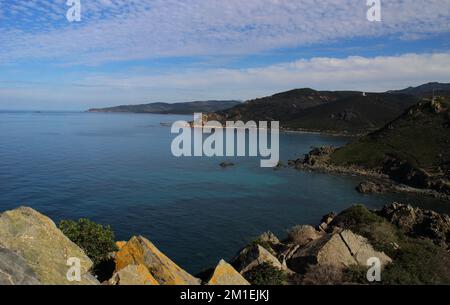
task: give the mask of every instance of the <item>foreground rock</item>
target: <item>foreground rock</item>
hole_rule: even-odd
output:
[[[278,269],[283,270],[287,269],[278,259],[262,246],[258,244],[254,244],[247,247],[242,250],[239,254],[233,261],[233,266],[242,274],[243,274],[264,263],[267,263]]]
[[[309,265],[330,266],[340,269],[354,265],[366,266],[368,258],[375,257],[380,259],[382,267],[393,261],[392,259],[382,252],[375,251],[366,238],[355,234],[348,230],[341,231],[343,232],[328,234],[309,243],[304,247],[301,247],[296,251],[286,258],[288,267],[292,270],[301,273],[305,273]]]
[[[250,285],[250,283],[238,272],[229,264],[222,260],[221,260],[214,270],[213,274],[210,278],[207,283],[209,285]]]
[[[141,264],[142,265],[129,265],[114,274],[112,278],[109,280],[108,284],[113,285],[160,285],[156,280],[151,274],[147,268],[147,267]]]
[[[36,273],[29,267],[24,259],[15,253],[9,250],[4,248],[0,248],[0,285],[36,285],[40,284]]]
[[[93,263],[79,247],[68,239],[56,226],[52,220],[45,216],[30,208],[22,207],[14,210],[5,212],[0,214],[0,246],[9,250],[15,253],[22,258],[17,260],[19,265],[18,270],[22,269],[27,276],[33,277],[23,262],[35,273],[40,283],[45,284],[83,284],[87,285],[100,283],[89,273]],[[79,258],[81,265],[81,282],[70,282],[67,278],[67,273],[69,269],[66,262],[70,258]],[[27,281],[32,279],[26,276]]]
[[[439,214],[433,211],[413,207],[405,204],[394,203],[386,206],[379,212],[380,216],[384,217],[397,226],[410,236],[426,238],[431,239],[435,244],[445,248],[450,248],[450,216],[443,214]]]
[[[311,242],[311,241],[316,240],[322,236],[323,236],[323,233],[318,231],[313,227],[309,225],[302,225],[300,226],[296,226],[291,229],[289,233],[289,241],[296,245],[300,246],[304,246]]]
[[[118,272],[130,265],[144,265],[157,282],[162,285],[196,285],[200,284],[200,280],[192,276],[177,265],[161,252],[148,240],[141,236],[130,238],[130,240],[115,254],[116,272]]]

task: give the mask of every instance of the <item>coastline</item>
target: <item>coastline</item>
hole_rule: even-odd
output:
[[[372,170],[364,169],[360,167],[350,166],[322,165],[324,164],[315,165],[307,164],[297,160],[289,160],[287,165],[298,170],[328,174],[332,174],[344,176],[355,176],[368,179],[364,181],[354,188],[359,192],[365,194],[395,193],[412,194],[427,196],[430,196],[436,199],[443,200],[450,203],[450,195],[431,189],[425,189],[417,188],[396,182],[390,179],[388,175]]]

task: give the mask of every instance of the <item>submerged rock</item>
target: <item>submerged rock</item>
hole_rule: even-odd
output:
[[[220,167],[224,168],[231,167],[235,166],[235,164],[231,162],[223,162],[219,164],[220,166]]]
[[[28,265],[24,259],[15,253],[7,249],[0,247],[0,285],[36,285],[40,284],[37,275]]]
[[[221,260],[215,269],[212,275],[206,284],[211,285],[250,285],[250,283],[238,272],[229,264],[222,260]]]
[[[118,272],[129,265],[144,265],[160,285],[196,285],[200,284],[200,280],[191,275],[177,265],[161,252],[148,240],[141,236],[133,237],[115,254],[116,272]]]
[[[67,238],[56,226],[52,220],[45,216],[30,208],[22,207],[11,211],[7,211],[0,214],[0,245],[18,254],[34,272],[42,284],[82,284],[87,285],[99,283],[89,272],[93,264],[81,248]],[[67,279],[67,273],[70,267],[67,264],[69,258],[79,258],[81,266],[81,282],[76,281],[72,282]]]

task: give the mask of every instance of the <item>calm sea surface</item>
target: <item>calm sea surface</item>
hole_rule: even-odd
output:
[[[195,273],[213,265],[221,258],[229,259],[244,245],[267,229],[283,237],[290,226],[297,224],[317,224],[321,216],[331,211],[340,211],[356,203],[362,203],[371,208],[379,207],[393,200],[406,201],[440,211],[449,212],[448,205],[430,200],[392,196],[366,196],[358,194],[354,189],[360,179],[356,178],[296,171],[292,169],[273,170],[259,167],[259,158],[174,158],[169,148],[174,137],[165,123],[192,118],[187,116],[42,112],[0,112],[0,211],[24,205],[30,206],[49,216],[56,222],[62,219],[75,219],[86,217],[100,223],[112,225],[118,240],[126,240],[137,234],[147,237],[172,259],[188,271]],[[280,139],[281,159],[285,162],[307,152],[313,146],[329,144],[342,145],[351,139],[308,134],[281,134]],[[236,162],[236,167],[222,169],[218,164],[224,161]]]

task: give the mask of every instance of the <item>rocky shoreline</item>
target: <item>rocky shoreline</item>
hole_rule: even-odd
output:
[[[419,268],[416,264],[424,264],[429,258],[430,278],[424,270],[422,282],[450,284],[450,217],[427,210],[423,210],[406,205],[393,203],[378,211],[370,211],[362,206],[355,206],[337,215],[333,213],[324,216],[318,226],[301,225],[291,228],[286,239],[281,240],[268,231],[243,248],[229,263],[221,259],[216,266],[195,276],[191,275],[162,253],[146,237],[134,236],[128,241],[116,242],[117,250],[109,254],[112,264],[110,273],[105,280],[99,280],[93,267],[93,261],[80,246],[71,241],[49,218],[30,208],[24,207],[0,213],[0,285],[51,285],[55,284],[108,285],[257,285],[338,284],[369,284],[362,276],[367,272],[367,261],[374,257],[380,261],[387,284],[415,282],[415,278],[407,278]],[[80,263],[80,279],[75,281],[68,280],[69,258],[78,258]],[[436,256],[440,262],[434,261]]]
[[[388,175],[379,170],[374,170],[356,166],[343,166],[331,164],[330,159],[331,154],[337,149],[335,147],[327,146],[321,147],[313,148],[309,153],[298,159],[288,161],[288,165],[292,168],[300,170],[315,172],[336,174],[341,175],[357,176],[366,179],[356,186],[356,190],[361,193],[367,194],[382,193],[405,193],[429,196],[442,200],[450,201],[450,194],[442,192],[429,188],[419,188],[396,182]]]

